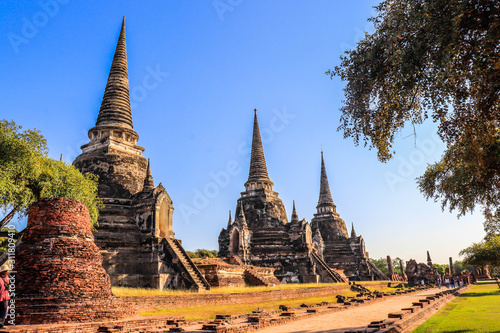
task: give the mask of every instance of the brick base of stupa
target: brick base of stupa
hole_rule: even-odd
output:
[[[100,321],[117,320],[136,315],[136,312],[117,298],[110,297],[106,299],[91,299],[74,301],[74,299],[32,299],[24,298],[16,301],[16,316],[14,321],[16,325],[29,325],[53,323],[99,322]],[[7,318],[7,324],[9,324],[9,318]]]
[[[137,311],[126,306],[112,295],[110,279],[102,266],[102,257],[93,240],[88,210],[82,202],[71,199],[43,199],[30,206],[27,228],[16,253],[16,274],[15,325],[81,322],[121,319],[135,315]]]

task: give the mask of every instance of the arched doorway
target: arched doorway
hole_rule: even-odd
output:
[[[238,230],[236,229],[234,229],[232,233],[231,240],[231,250],[230,248],[231,254],[238,254],[240,245],[240,235]]]

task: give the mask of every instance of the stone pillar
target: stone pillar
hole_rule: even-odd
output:
[[[78,200],[62,198],[58,199],[44,199],[30,205],[27,228],[16,253],[16,313],[15,324],[41,324],[114,320],[133,315],[137,312],[123,304],[112,295],[110,279],[102,266],[102,258],[91,231],[89,213],[85,205]]]
[[[450,274],[453,275],[455,274],[455,270],[454,269],[452,257],[449,257],[449,258]]]
[[[402,260],[399,260],[399,264],[401,272],[401,276],[403,281],[407,281],[408,279],[407,280],[407,275],[405,273],[403,264]]]
[[[394,269],[392,261],[390,256],[388,254],[387,259],[387,261],[389,273],[390,277],[391,275],[391,278],[394,273]]]

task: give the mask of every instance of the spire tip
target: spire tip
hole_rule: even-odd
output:
[[[125,18],[123,18],[122,24],[115,50],[106,86],[99,111],[95,127],[104,126],[116,126],[133,130],[132,113],[130,103],[128,73],[126,47],[125,24]]]
[[[271,191],[273,184],[269,177],[265,160],[263,147],[260,132],[257,115],[257,109],[254,109],[253,132],[252,137],[251,154],[250,161],[249,178],[245,184],[245,188],[251,182],[257,182],[255,181],[266,183]]]

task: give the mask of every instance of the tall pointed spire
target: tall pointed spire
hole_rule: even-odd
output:
[[[323,151],[321,151],[321,170],[320,187],[320,191],[318,203],[317,208],[320,213],[320,208],[324,207],[328,207],[333,208],[333,212],[335,212],[335,205],[332,198],[328,181],[324,160],[323,155]],[[321,211],[331,211],[331,209],[321,209]]]
[[[299,218],[297,213],[296,210],[295,206],[295,202],[293,199],[293,209],[291,218],[291,222],[299,222]]]
[[[357,236],[355,231],[353,221],[352,223],[351,238],[356,238]]]
[[[232,225],[233,223],[232,219],[231,210],[229,210],[229,217],[227,226],[228,230]]]
[[[103,126],[119,126],[117,127],[132,129],[133,125],[132,118],[129,95],[129,87],[127,63],[125,28],[125,17],[123,17],[121,29],[113,59],[100,109],[96,123],[96,127]]]
[[[129,89],[125,33],[125,16],[122,22],[121,29],[109,74],[101,105],[95,126],[88,131],[89,143],[81,146],[83,153],[87,153],[97,150],[101,150],[105,147],[118,147],[122,151],[125,145],[127,151],[134,154],[142,155],[144,148],[137,145],[139,135],[134,131],[133,126],[131,109],[129,95]]]
[[[143,191],[147,191],[152,190],[155,188],[154,185],[154,181],[151,173],[150,164],[150,159],[148,158],[147,168],[146,175],[144,182]]]
[[[432,266],[432,261],[428,250],[427,253],[427,262],[429,266]]]
[[[254,119],[253,132],[250,164],[249,175],[248,181],[246,182],[245,186],[249,185],[249,183],[264,183],[269,185],[272,187],[273,184],[268,175],[261,138],[259,126],[257,116],[257,111],[258,110],[254,109]]]

